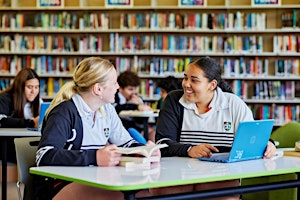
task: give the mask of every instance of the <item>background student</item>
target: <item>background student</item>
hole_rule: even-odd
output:
[[[183,91],[181,90],[174,91],[169,93],[161,109],[157,124],[156,141],[161,141],[167,143],[169,147],[162,149],[162,156],[179,156],[195,158],[202,157],[209,157],[215,152],[229,152],[239,123],[240,121],[253,121],[253,116],[251,111],[248,107],[239,97],[232,93],[230,86],[223,81],[221,77],[221,68],[215,60],[208,57],[205,57],[191,62],[187,67],[184,74],[184,78],[182,82]],[[239,184],[238,180],[227,181],[165,188],[151,190],[151,194],[166,194],[180,192],[188,192],[198,190],[211,189],[235,186]],[[276,150],[273,143],[269,141],[264,155],[265,159],[273,156]],[[237,196],[224,198],[227,199],[239,199]]]
[[[118,91],[115,96],[115,101],[114,105],[117,112],[118,113],[119,113],[123,110],[131,110],[146,111],[150,111],[153,109],[149,106],[144,104],[143,100],[142,99],[138,94],[138,93],[137,89],[140,84],[140,79],[136,73],[129,71],[125,71],[121,73],[120,74],[117,80],[120,87],[119,87]],[[144,126],[143,123],[143,119],[138,117],[121,117],[122,122],[124,126],[127,130],[129,128],[134,128],[140,132],[143,133]],[[154,141],[154,136],[155,132],[153,129],[149,128],[149,139],[153,141]]]
[[[39,93],[40,89],[40,81],[39,77],[36,72],[32,69],[28,68],[22,68],[15,77],[12,84],[8,88],[4,90],[0,93],[0,128],[15,128],[36,127],[38,126],[39,116],[39,110],[41,101]],[[14,144],[13,139],[8,141],[8,161],[16,163],[16,157],[15,148]],[[0,157],[2,154],[0,152]]]
[[[117,74],[113,65],[108,61],[98,57],[91,57],[83,60],[77,65],[73,75],[73,81],[66,83],[59,91],[53,100],[46,114],[42,129],[42,134],[37,153],[36,161],[37,166],[49,165],[70,166],[117,166],[120,160],[122,154],[114,152],[118,147],[128,147],[141,145],[134,141],[130,136],[126,129],[125,129],[112,104],[115,99],[115,94],[119,86],[117,80]],[[76,183],[70,183],[36,176],[34,179],[38,199],[67,199],[124,199],[123,194],[118,191],[109,191],[104,189],[96,188]],[[154,155],[160,156],[159,150]],[[149,141],[148,145],[154,144]]]
[[[179,80],[173,76],[167,76],[169,77],[164,78],[158,82],[157,87],[160,88],[160,93],[161,97],[158,102],[157,107],[157,109],[160,109],[164,100],[169,92],[173,90],[175,90],[181,88],[181,84]]]

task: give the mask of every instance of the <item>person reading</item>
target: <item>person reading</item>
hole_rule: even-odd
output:
[[[47,111],[41,132],[42,134],[36,155],[36,162],[37,166],[101,166],[117,166],[120,162],[122,154],[116,151],[122,147],[133,147],[142,145],[133,139],[123,125],[115,109],[112,104],[115,100],[115,94],[119,86],[117,80],[117,73],[113,64],[106,60],[98,57],[90,57],[81,61],[75,69],[73,76],[73,80],[65,84],[56,95]],[[46,178],[39,176],[34,176],[35,189],[38,199],[73,199],[124,199],[124,195],[119,191],[111,191],[93,187],[77,183],[70,183],[55,179]],[[151,154],[154,156],[160,156],[160,152],[158,149]],[[143,190],[136,195],[147,195],[147,191]],[[148,141],[146,145],[154,145],[153,141]]]

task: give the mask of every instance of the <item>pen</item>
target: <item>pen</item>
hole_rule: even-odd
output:
[[[141,134],[142,133],[140,133],[134,128],[129,128],[128,131],[132,138],[136,140],[138,142],[144,145],[146,145],[147,141],[145,139]]]

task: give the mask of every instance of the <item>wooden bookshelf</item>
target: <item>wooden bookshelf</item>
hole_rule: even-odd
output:
[[[36,0],[23,1],[19,0],[1,0],[0,5],[1,16],[0,29],[0,90],[7,85],[19,69],[23,67],[34,67],[40,75],[42,80],[42,93],[45,99],[52,99],[47,92],[48,84],[53,85],[54,94],[64,82],[70,79],[74,68],[81,59],[90,56],[100,56],[111,60],[119,71],[130,70],[137,72],[143,80],[143,85],[147,85],[150,79],[156,85],[157,81],[169,75],[173,75],[179,78],[183,77],[184,66],[193,59],[197,57],[210,56],[218,60],[223,68],[224,73],[223,77],[235,87],[235,92],[243,98],[246,103],[260,114],[258,110],[265,106],[272,108],[276,106],[294,106],[295,113],[292,119],[288,117],[278,120],[278,125],[291,120],[299,120],[300,88],[299,82],[300,64],[300,0],[281,0],[281,6],[272,7],[260,6],[252,6],[252,0],[205,0],[205,6],[178,6],[178,0],[132,0],[133,6],[105,7],[105,0],[64,0],[62,7],[38,7]],[[259,89],[259,83],[267,86],[280,83],[283,91],[292,84],[292,96],[269,97],[256,94],[256,89]],[[154,105],[158,95],[148,94],[147,88],[141,88],[141,92],[149,102]],[[261,88],[265,94],[270,93],[267,89]],[[273,117],[278,117],[275,111]]]

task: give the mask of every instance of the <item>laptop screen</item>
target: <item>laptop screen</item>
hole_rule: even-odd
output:
[[[46,113],[46,111],[50,105],[52,103],[50,102],[42,102],[40,108],[40,112],[38,126],[38,130],[41,130],[44,117]]]
[[[240,159],[257,157],[262,157],[270,137],[271,132],[273,127],[274,121],[273,119],[268,119],[266,120],[259,120],[240,122],[235,137],[230,154],[230,158],[228,159]]]

